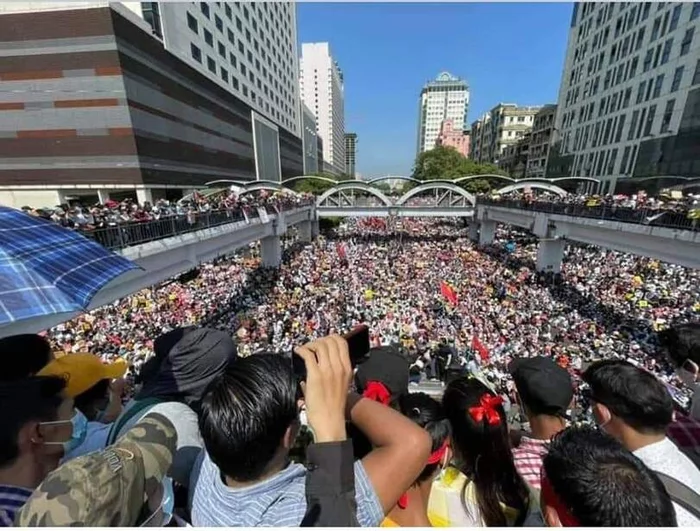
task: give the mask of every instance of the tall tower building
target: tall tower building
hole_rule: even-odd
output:
[[[554,135],[547,165],[547,177],[566,176],[590,176],[603,180],[602,192],[613,192],[619,181],[634,186],[634,179],[657,176],[700,177],[700,159],[698,152],[700,133],[700,3],[647,2],[611,3],[586,2],[574,4],[564,69],[560,88]]]
[[[469,88],[467,82],[444,71],[434,80],[427,83],[423,88],[420,95],[419,104],[417,143],[417,155],[434,148],[439,137],[443,121],[450,120],[454,131],[463,131],[465,126],[469,102]]]
[[[343,74],[330,52],[329,43],[303,43],[300,64],[300,91],[302,100],[314,114],[319,135],[323,143],[323,155],[324,171],[328,171],[337,175],[346,173],[345,145],[344,96]]]
[[[356,179],[356,158],[357,144],[358,142],[356,133],[346,133],[345,136],[346,162],[346,172],[350,179]]]

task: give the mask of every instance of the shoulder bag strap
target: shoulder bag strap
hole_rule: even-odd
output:
[[[700,495],[681,482],[674,478],[658,471],[654,471],[657,476],[664,485],[672,501],[676,503],[692,514],[695,518],[700,519]]]
[[[113,424],[107,439],[107,446],[114,444],[119,434],[126,424],[132,419],[147,408],[163,401],[158,398],[152,397],[137,401],[127,412],[126,410]]]

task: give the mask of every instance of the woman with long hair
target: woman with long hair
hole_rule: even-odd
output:
[[[382,527],[427,527],[431,525],[428,518],[427,512],[432,483],[445,465],[449,457],[448,445],[449,441],[449,425],[439,402],[424,393],[408,393],[398,397],[397,406],[401,413],[424,429],[430,434],[432,441],[431,454],[423,470],[414,483],[399,500],[397,504],[390,512],[382,523]]]
[[[463,377],[452,381],[445,390],[442,403],[451,428],[451,445],[455,465],[434,483],[429,506],[429,514],[435,526],[504,526],[543,525],[543,521],[537,518],[537,500],[516,470],[510,444],[507,422],[502,399],[477,378]]]

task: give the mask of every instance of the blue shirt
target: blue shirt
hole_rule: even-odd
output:
[[[14,526],[14,521],[16,513],[24,506],[33,491],[22,487],[6,485],[0,485],[0,527],[10,527]]]
[[[274,476],[260,483],[244,488],[231,488],[222,481],[219,469],[203,451],[192,472],[190,488],[192,524],[196,527],[299,527],[307,510],[306,492],[306,468],[300,464],[292,464]],[[384,517],[384,511],[362,463],[358,461],[354,466],[358,523],[364,527],[378,527]]]

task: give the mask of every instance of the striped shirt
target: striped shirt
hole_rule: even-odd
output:
[[[228,487],[222,480],[219,470],[204,450],[196,463],[192,473],[190,487],[192,524],[197,527],[299,527],[307,510],[306,489],[306,468],[299,464],[291,464],[273,477],[249,487],[239,488]],[[355,481],[355,495],[357,503],[357,520],[362,527],[378,527],[384,518],[384,511],[362,463],[358,461],[354,465]]]
[[[540,480],[541,470],[544,456],[547,454],[549,441],[543,440],[533,439],[527,436],[523,436],[518,447],[513,449],[513,456],[516,469],[525,481],[531,485],[534,489],[541,490]]]
[[[10,527],[14,526],[14,521],[16,513],[23,507],[33,491],[25,488],[8,485],[0,485],[0,527]]]

